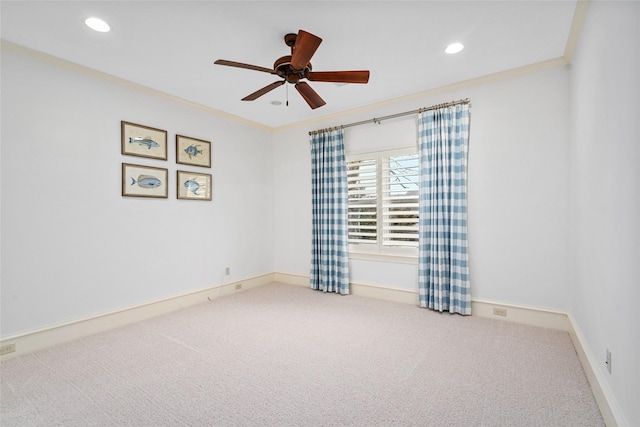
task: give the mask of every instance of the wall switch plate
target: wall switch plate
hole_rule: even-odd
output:
[[[507,309],[501,308],[493,308],[493,313],[494,315],[506,317],[507,315]]]
[[[225,270],[225,275],[228,275],[226,276],[230,275],[230,267],[226,267]]]
[[[16,347],[15,343],[10,343],[8,344],[4,344],[0,346],[0,355],[3,355],[14,352],[16,351]]]
[[[611,360],[611,353],[608,348],[607,350],[606,348],[606,359],[605,363],[607,367],[609,374],[611,374],[612,367]]]

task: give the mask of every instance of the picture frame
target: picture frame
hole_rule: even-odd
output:
[[[200,200],[208,201],[212,200],[212,175],[210,174],[201,173],[178,170],[177,173],[177,199]]]
[[[211,142],[209,141],[189,137],[182,135],[176,135],[176,163],[211,168]]]
[[[168,198],[168,169],[155,167],[122,163],[122,197],[139,197],[162,198]]]
[[[143,157],[162,160],[167,160],[167,132],[168,131],[124,121],[121,121],[121,154],[126,155]]]

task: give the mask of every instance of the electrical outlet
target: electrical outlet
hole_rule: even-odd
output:
[[[230,267],[226,267],[225,270],[225,275],[228,275],[226,276],[230,275]]]
[[[239,283],[235,285],[235,290],[241,290],[242,288],[242,283]]]
[[[611,374],[612,367],[611,358],[611,353],[608,348],[607,350],[606,348],[606,359],[605,363],[607,367],[608,372]]]
[[[493,308],[493,313],[494,315],[506,317],[507,315],[507,309],[501,308]]]
[[[15,343],[11,343],[9,344],[4,344],[0,346],[0,355],[3,355],[14,352],[16,351],[16,347]]]

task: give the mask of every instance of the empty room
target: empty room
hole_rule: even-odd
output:
[[[640,1],[4,1],[0,2],[1,189],[0,342],[0,426],[640,426],[640,48]]]

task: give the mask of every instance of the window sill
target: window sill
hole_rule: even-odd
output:
[[[417,264],[417,255],[396,255],[392,254],[370,253],[366,253],[350,251],[349,256],[350,259],[371,261],[388,262],[402,264]]]

